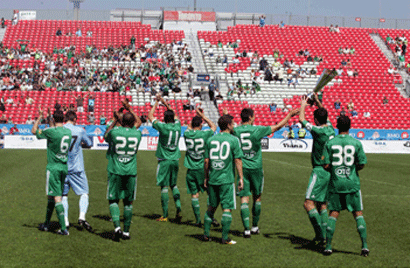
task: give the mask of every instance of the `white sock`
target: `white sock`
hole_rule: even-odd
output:
[[[62,202],[64,209],[64,214],[65,222],[66,226],[69,226],[68,213],[69,206],[68,203],[68,198],[67,196],[63,196],[62,198]]]
[[[121,227],[117,227],[116,229],[115,227],[115,232],[119,231],[120,229],[121,231]]]
[[[84,220],[85,222],[85,216],[87,212],[89,204],[89,198],[88,194],[82,194],[79,201],[80,214],[79,217],[80,220]]]
[[[252,227],[251,230],[252,231],[254,232],[258,230],[260,228],[256,227]]]
[[[122,233],[126,236],[129,236],[131,234],[128,232],[124,232]]]

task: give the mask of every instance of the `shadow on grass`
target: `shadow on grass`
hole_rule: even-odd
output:
[[[111,216],[109,215],[93,215],[95,216],[91,216],[94,218],[107,221],[112,222]]]
[[[111,231],[95,232],[93,233],[101,237],[102,238],[109,240],[113,240],[114,238],[114,232],[112,229]]]
[[[217,237],[212,237],[212,236],[210,237],[211,241],[203,241],[203,234],[195,234],[193,235],[185,235],[186,237],[190,237],[198,240],[204,243],[214,242],[215,243],[220,243],[220,244],[222,243],[222,239]]]
[[[264,237],[269,239],[273,239],[273,236],[276,236],[277,238],[290,241],[292,245],[297,245],[293,248],[299,250],[301,250],[299,249],[308,250],[323,254],[324,248],[324,247],[316,245],[311,240],[301,237],[290,234],[288,233],[278,232],[276,233],[268,234],[263,234]],[[351,255],[361,255],[358,253],[347,251],[340,251],[342,250],[333,249],[333,253],[339,253]]]
[[[53,221],[51,221],[48,228],[49,231],[47,232],[56,233],[60,228],[59,222]],[[24,224],[21,226],[28,228],[39,229],[39,226],[43,223],[36,223],[34,224]]]

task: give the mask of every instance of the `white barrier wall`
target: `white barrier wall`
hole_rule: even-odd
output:
[[[312,139],[303,140],[271,139],[262,139],[262,147],[264,152],[303,152],[310,153],[312,149]],[[385,141],[379,140],[380,141],[363,140],[362,142],[365,153],[381,153],[410,154],[410,141],[408,140]],[[34,136],[14,136],[6,135],[4,139],[4,148],[9,149],[46,149],[46,140],[39,140]],[[140,143],[139,150],[155,151],[158,143],[158,137],[143,137]],[[108,148],[108,144],[104,141],[103,137],[93,137],[93,147],[90,149],[99,150],[105,150]],[[180,149],[184,151],[186,148],[183,138],[180,138]]]

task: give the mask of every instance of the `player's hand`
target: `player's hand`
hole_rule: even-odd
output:
[[[41,109],[41,105],[39,105],[39,111],[38,109],[39,114],[39,118],[42,118],[43,116],[43,110]]]
[[[124,108],[128,110],[129,110],[130,106],[129,102],[127,98],[126,98],[121,101],[121,102]]]
[[[300,109],[298,108],[296,109],[294,109],[290,111],[290,114],[292,117],[298,115],[300,111]]]
[[[208,187],[208,180],[210,179],[206,178],[205,177],[204,184],[204,188],[207,189]]]
[[[157,93],[156,95],[156,99],[158,102],[161,101],[162,97],[160,93]]]
[[[198,107],[196,107],[196,112],[198,116],[203,117],[204,113],[203,115],[203,111],[202,108]]]
[[[308,97],[305,95],[303,95],[300,102],[302,104],[300,105],[306,106],[308,103]]]
[[[244,182],[243,184],[243,178],[239,180],[238,183],[238,192],[242,191],[244,186],[243,187]]]

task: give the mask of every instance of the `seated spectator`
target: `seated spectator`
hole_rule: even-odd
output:
[[[349,112],[350,111],[354,110],[354,104],[352,100],[347,104],[347,108]]]
[[[34,99],[33,99],[27,95],[25,101],[26,104],[30,105],[34,103]]]
[[[19,135],[19,131],[16,124],[13,124],[15,125],[11,128],[10,129],[9,134],[12,135]]]
[[[88,116],[87,117],[87,122],[92,125],[94,124],[96,119],[93,112],[90,112]]]
[[[303,56],[304,54],[304,50],[302,49],[300,50],[299,50],[298,54],[299,56]]]
[[[313,62],[313,59],[311,55],[309,55],[306,60],[308,61],[306,62]]]
[[[208,51],[208,55],[209,57],[213,57],[214,55],[214,51],[212,47],[210,47]]]
[[[9,97],[6,101],[7,104],[14,104],[14,100],[10,95]]]
[[[1,22],[1,28],[5,28],[5,21],[4,17],[2,17]]]
[[[293,85],[295,89],[297,84],[298,85],[299,85],[298,78],[296,75],[294,75],[289,79],[288,80],[288,86],[289,88],[292,84]]]
[[[340,31],[339,27],[338,26],[337,24],[334,28],[334,32],[339,33]]]
[[[359,74],[358,70],[356,68],[353,73],[353,77],[357,77]]]
[[[87,37],[92,37],[93,33],[91,30],[88,30],[87,33]]]
[[[345,47],[345,49],[343,49],[343,54],[347,54],[345,55],[350,54],[350,51],[348,47]]]
[[[369,111],[365,111],[367,112],[364,112],[363,117],[365,118],[369,118],[371,115]]]
[[[335,29],[332,23],[329,28],[329,32],[335,32]]]
[[[352,117],[358,117],[358,114],[356,110],[353,110],[350,112]]]
[[[27,120],[26,120],[25,124],[29,124],[30,125],[35,123],[36,122],[32,119],[31,115],[29,115]]]
[[[310,71],[310,75],[316,75],[317,73],[316,69],[312,68]]]
[[[338,75],[338,76],[342,76],[343,74],[343,69],[341,68],[337,69],[336,71]]]
[[[106,118],[104,114],[104,112],[100,117],[100,125],[106,125]]]
[[[227,64],[228,63],[228,59],[227,55],[224,55],[223,61],[222,62],[223,64]]]
[[[384,96],[383,101],[383,105],[387,105],[389,101],[386,96]]]
[[[235,59],[234,57],[232,62],[235,64],[239,64],[240,62],[238,54],[236,57],[235,55]]]
[[[314,62],[322,62],[323,60],[322,56],[315,56],[314,58]]]
[[[400,68],[404,68],[405,66],[405,57],[404,55],[400,55],[398,58]]]
[[[62,33],[61,29],[58,29],[56,33],[56,36],[62,36]]]
[[[386,38],[386,43],[390,44],[392,42],[390,42],[392,39],[389,34],[388,34]]]
[[[216,59],[216,64],[218,64],[222,63],[222,58],[218,55]]]
[[[340,112],[339,116],[345,116],[346,114],[345,108],[343,106],[342,109]]]
[[[72,35],[72,34],[69,30],[66,34],[66,36],[67,36],[71,37]]]
[[[347,58],[346,67],[352,67],[352,64],[349,58],[348,60]]]
[[[221,48],[223,47],[223,43],[219,40],[217,44],[218,47]]]
[[[275,113],[277,108],[277,104],[276,103],[272,103],[268,106],[270,107],[270,111],[271,113]]]
[[[352,45],[350,49],[350,54],[353,55],[355,54],[355,50]]]
[[[82,36],[82,32],[80,28],[78,28],[75,34],[77,35],[75,36],[81,37]]]
[[[337,100],[334,104],[335,109],[337,110],[341,109],[341,104],[340,100]]]
[[[306,72],[303,68],[300,72],[299,76],[302,80],[303,81],[305,80],[303,79],[307,77],[307,76]]]
[[[349,77],[352,77],[353,75],[353,71],[350,69],[348,69],[347,72],[346,72]]]
[[[339,54],[343,54],[343,48],[341,47],[339,47],[338,52]]]
[[[305,51],[303,53],[304,56],[306,57],[310,55],[310,51],[309,53],[308,49],[305,49]]]
[[[344,58],[341,63],[342,66],[346,66],[347,64],[346,60]]]
[[[282,68],[275,74],[274,79],[276,85],[276,81],[280,81],[281,85],[284,79],[284,72]]]
[[[393,66],[392,64],[388,70],[388,74],[393,75],[395,72],[395,68]]]

